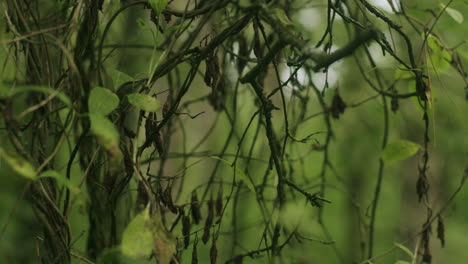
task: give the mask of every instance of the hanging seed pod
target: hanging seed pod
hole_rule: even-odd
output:
[[[439,213],[438,218],[437,233],[437,237],[440,241],[442,247],[446,246],[445,245],[445,229],[442,217]]]
[[[253,50],[255,55],[258,60],[261,60],[262,56],[262,46],[260,41],[259,25],[258,21],[256,18],[253,22],[254,35],[253,44]]]
[[[191,203],[191,212],[192,218],[195,223],[195,224],[199,224],[200,221],[202,217],[201,218],[201,214],[199,202],[197,196],[196,191],[194,191],[192,192]]]
[[[160,201],[161,202],[163,203],[161,204],[167,205],[167,202],[165,198],[163,189],[162,188],[161,184],[158,183],[157,186],[157,192],[156,196]]]
[[[214,89],[218,81],[220,73],[220,69],[218,60],[217,56],[213,53],[212,53],[207,56],[207,57],[205,61],[206,67],[204,78],[204,83],[205,81],[206,85]]]
[[[224,76],[221,76],[221,78],[219,78],[217,82],[214,86],[211,93],[208,98],[210,104],[216,112],[217,111],[221,111],[224,109],[226,93],[225,88],[225,81]]]
[[[211,224],[210,226],[205,226],[204,231],[202,238],[203,243],[205,244],[209,241],[210,233],[210,228]],[[207,224],[208,222],[208,218],[206,222]]]
[[[330,112],[331,112],[333,118],[338,119],[341,113],[342,114],[343,114],[346,108],[346,103],[344,102],[339,94],[338,89],[337,90],[333,98],[332,103],[330,108]]]
[[[174,205],[172,197],[171,190],[170,186],[168,184],[168,186],[164,192],[164,198],[167,204],[166,204],[169,209],[172,213],[177,214],[178,211],[176,206]]]
[[[209,240],[210,234],[210,230],[213,223],[214,215],[214,202],[211,198],[209,202],[208,200],[208,215],[205,223],[205,227],[202,239],[203,243],[206,244]]]
[[[163,106],[162,112],[163,118],[166,118],[167,114],[168,115],[171,103],[171,97],[169,96],[167,96],[166,100]]]
[[[247,64],[247,62],[246,58],[248,58],[248,53],[249,51],[247,46],[247,42],[245,38],[246,37],[241,36],[238,41],[239,45],[239,56],[237,59],[237,70],[240,76],[242,73],[244,69]]]
[[[136,208],[137,212],[138,212],[144,209],[148,203],[149,199],[148,195],[144,187],[144,185],[142,181],[140,181],[138,182],[137,193]]]
[[[157,150],[160,156],[162,156],[164,154],[164,150],[162,138],[159,132],[159,130],[154,139],[153,144]]]
[[[190,232],[191,228],[190,217],[186,215],[183,215],[182,220],[182,233],[184,237],[184,248],[187,249],[189,245],[190,241]]]
[[[212,245],[212,246],[210,250],[210,258],[211,264],[216,264],[217,256],[218,252],[216,246],[216,241],[213,237],[212,242],[213,240]]]
[[[197,249],[198,239],[196,238],[193,245],[192,256],[192,262],[190,263],[194,264],[198,264],[198,260]]]
[[[148,117],[146,118],[145,127],[145,131],[146,137],[153,134],[156,128],[156,125],[154,121],[155,119],[155,114],[153,113],[149,113]]]
[[[219,217],[220,217],[222,212],[223,206],[223,190],[221,186],[218,191],[218,193],[216,201],[216,216]]]
[[[393,97],[391,100],[391,108],[392,112],[394,112],[398,111],[399,107],[399,102],[397,98]]]

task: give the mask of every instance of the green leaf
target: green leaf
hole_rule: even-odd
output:
[[[445,5],[441,3],[440,5],[443,10],[445,8],[445,12],[454,20],[458,23],[461,24],[463,23],[464,19],[463,14],[457,10],[449,7],[445,7]]]
[[[12,97],[20,93],[27,92],[39,92],[47,94],[54,94],[55,96],[69,107],[72,108],[72,102],[68,96],[61,92],[55,89],[47,87],[48,86],[24,86],[20,85],[15,87],[15,89],[10,89],[5,86],[1,89],[3,90],[0,94],[0,98],[5,98]]]
[[[442,72],[448,69],[450,65],[450,62],[452,59],[451,55],[445,47],[444,45],[438,38],[431,34],[431,35],[427,36],[427,44],[429,47],[431,51],[430,50],[430,55],[427,63],[428,63],[430,67],[429,68],[433,70],[437,70],[438,72]]]
[[[153,251],[155,254],[159,264],[169,264],[176,250],[176,240],[172,234],[166,230],[162,223],[159,214],[152,217],[149,214],[149,206],[144,211],[137,215],[129,224],[124,231],[122,239],[121,250],[124,255],[135,258],[147,258]]]
[[[256,190],[254,185],[250,178],[241,170],[237,167],[235,167],[232,169],[235,169],[237,174],[241,177],[240,178],[253,193],[256,193]],[[226,160],[219,157],[211,156],[211,158],[222,161],[224,164],[232,168],[230,161],[229,163],[227,160]]]
[[[279,8],[275,8],[274,11],[275,11],[275,15],[281,23],[285,26],[289,26],[293,25],[293,24],[288,17],[283,9]]]
[[[106,70],[112,80],[114,90],[116,90],[123,84],[127,82],[130,82],[134,80],[134,78],[122,72],[115,69],[111,69],[111,68]]]
[[[25,178],[34,180],[37,179],[37,174],[34,166],[30,163],[21,157],[17,155],[14,153],[7,153],[4,149],[0,147],[0,157],[4,159],[9,166],[17,173]]]
[[[394,244],[403,251],[410,257],[412,258],[414,257],[412,252],[405,246],[399,243],[395,242]]]
[[[98,143],[104,147],[105,149],[114,153],[119,150],[118,148],[120,136],[116,128],[112,122],[107,118],[99,114],[90,114],[91,128],[92,133],[97,137]]]
[[[400,261],[402,260],[395,262],[395,264],[410,264],[410,262],[404,261]]]
[[[159,16],[164,10],[167,6],[168,4],[168,0],[150,0],[148,1],[154,12],[155,12],[156,16]]]
[[[384,161],[400,161],[408,158],[412,156],[421,148],[420,145],[410,141],[404,140],[398,140],[396,141],[391,143],[387,145],[383,151],[380,156]]]
[[[111,263],[128,264],[153,264],[155,260],[147,259],[137,259],[124,255],[119,247],[115,248],[107,248],[101,253],[96,261],[96,264],[107,264]]]
[[[153,235],[152,231],[148,225],[150,219],[148,209],[146,209],[135,217],[128,225],[123,232],[121,248],[123,254],[135,258],[144,258],[149,257],[153,249],[154,245]]]
[[[55,179],[57,182],[62,184],[69,189],[72,193],[76,194],[80,192],[80,189],[74,185],[72,183],[69,179],[64,176],[60,174],[56,171],[52,170],[48,170],[46,171],[45,171],[39,175],[39,178],[46,178],[46,177]]]
[[[119,104],[119,100],[118,96],[108,89],[100,87],[96,87],[91,90],[90,95],[88,101],[88,109],[90,114],[99,114],[105,116],[112,112]]]
[[[161,106],[161,105],[160,101],[155,98],[148,95],[136,93],[132,93],[132,94],[127,95],[128,101],[134,106],[142,110],[149,112],[155,112],[159,110]]]

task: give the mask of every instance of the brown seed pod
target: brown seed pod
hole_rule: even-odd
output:
[[[444,247],[445,245],[445,229],[442,217],[439,213],[438,218],[437,233],[437,237],[440,241],[441,242],[441,246]]]
[[[159,132],[159,130],[154,139],[153,144],[156,148],[160,156],[162,156],[164,154],[164,150],[162,138]]]
[[[253,26],[254,32],[254,39],[253,50],[255,55],[258,60],[261,60],[262,56],[262,46],[260,41],[259,32],[259,25],[257,20],[254,20]]]
[[[191,228],[190,217],[186,215],[183,215],[182,220],[182,233],[184,237],[184,248],[187,249],[189,245],[190,241],[190,232]]]
[[[194,191],[192,192],[191,203],[191,212],[192,218],[195,223],[195,224],[199,224],[200,221],[202,217],[201,218],[201,214],[199,202],[197,196],[196,191]]]
[[[171,189],[169,185],[164,192],[164,200],[166,201],[166,205],[172,213],[177,214],[178,211],[177,208],[173,202],[171,191]]]
[[[216,240],[213,238],[212,246],[210,250],[210,260],[211,264],[215,264],[217,259],[217,256],[218,252],[216,246]]]
[[[214,202],[211,198],[209,202],[208,200],[208,215],[206,219],[204,233],[202,239],[203,243],[206,244],[209,240],[211,226],[212,226],[214,218]]]
[[[146,206],[148,204],[149,198],[143,183],[144,182],[140,181],[138,183],[137,191],[136,210],[139,211],[143,210]]]
[[[198,259],[197,250],[198,239],[195,239],[193,246],[192,255],[192,261],[191,263],[193,264],[197,264],[198,263]]]
[[[345,102],[343,100],[339,94],[338,90],[337,90],[332,100],[332,105],[331,103],[330,111],[332,115],[333,118],[338,119],[341,113],[342,115],[347,107]]]
[[[394,112],[398,111],[399,107],[399,103],[398,98],[393,97],[391,100],[391,108],[392,112]]]
[[[220,217],[222,212],[223,206],[223,190],[221,186],[218,191],[218,193],[216,201],[216,216]]]
[[[171,103],[171,97],[169,96],[167,96],[166,100],[163,106],[162,112],[163,118],[166,118],[167,114],[168,115]]]

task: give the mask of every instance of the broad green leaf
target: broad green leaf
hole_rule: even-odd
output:
[[[168,4],[168,0],[150,0],[148,1],[154,12],[155,12],[156,16],[159,16],[164,10],[167,6]]]
[[[112,80],[114,90],[116,90],[123,84],[134,80],[135,79],[125,73],[122,72],[115,69],[108,69],[107,72]]]
[[[410,264],[410,262],[404,261],[400,261],[402,260],[395,262],[395,264]]]
[[[90,114],[98,114],[103,116],[107,115],[117,108],[118,104],[119,104],[119,100],[118,96],[108,89],[100,87],[96,87],[91,90],[90,95],[88,101],[88,109]]]
[[[146,209],[135,217],[128,225],[123,232],[121,248],[123,254],[135,258],[145,258],[149,257],[152,252],[154,245],[154,240],[152,230],[148,224],[150,220],[148,209]]]
[[[7,153],[4,149],[0,147],[0,157],[4,159],[9,166],[17,173],[22,176],[26,178],[34,180],[37,179],[37,174],[35,169],[33,165],[19,156],[14,153]]]
[[[134,106],[142,110],[149,112],[155,112],[159,110],[161,106],[161,105],[160,101],[155,98],[148,95],[136,93],[132,93],[132,94],[127,95],[128,101]]]
[[[101,253],[96,261],[96,264],[107,264],[111,263],[128,264],[153,264],[155,260],[147,259],[140,259],[132,258],[128,256],[124,255],[119,247],[115,248],[108,248],[106,249]]]
[[[445,5],[441,3],[440,5],[442,9],[445,8],[445,11],[449,16],[457,22],[457,23],[462,24],[464,20],[463,14],[457,10],[449,7],[445,7]]]
[[[254,185],[250,178],[241,170],[239,168],[235,167],[236,172],[240,177],[240,178],[253,193],[256,193],[256,190]],[[221,161],[228,166],[232,168],[231,164],[226,160],[218,157],[212,156],[210,157]]]
[[[69,97],[60,91],[57,90],[46,86],[25,86],[21,85],[17,86],[13,89],[7,88],[4,84],[2,90],[0,94],[0,98],[4,98],[11,97],[18,94],[25,92],[39,92],[47,94],[51,94],[55,95],[55,96],[69,107],[72,108],[72,102]]]
[[[107,118],[99,114],[90,114],[91,128],[92,133],[96,136],[99,144],[103,146],[107,150],[113,152],[118,151],[119,140],[120,138],[119,134],[116,128],[112,122]]]
[[[430,48],[429,57],[427,62],[429,69],[434,70],[440,73],[448,69],[450,65],[450,61],[452,60],[451,55],[439,39],[433,35],[429,35],[427,38],[427,44]]]
[[[412,258],[414,257],[412,252],[405,246],[399,243],[395,242],[394,244],[403,251],[410,257]]]
[[[62,184],[70,190],[71,192],[76,194],[80,192],[79,188],[72,184],[72,183],[69,179],[64,176],[60,174],[56,171],[52,170],[48,170],[46,171],[45,171],[39,175],[39,178],[46,178],[46,177],[55,179],[58,183]]]
[[[146,258],[153,252],[154,252],[159,264],[169,264],[176,250],[176,240],[172,234],[166,230],[162,223],[159,214],[151,217],[149,214],[149,206],[144,211],[137,215],[129,224],[124,231],[122,239],[121,250],[124,255],[135,258]]]
[[[398,140],[396,141],[391,143],[387,145],[383,151],[380,156],[384,161],[400,161],[408,158],[414,155],[420,149],[420,145],[410,141],[404,140]]]

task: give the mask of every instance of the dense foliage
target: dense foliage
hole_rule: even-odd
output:
[[[327,263],[461,263],[467,256],[468,212],[462,202],[468,195],[463,186],[468,175],[467,151],[468,147],[468,83],[464,66],[468,58],[463,14],[468,10],[467,1],[276,0],[2,0],[1,7],[0,132],[0,255],[1,263]]]

